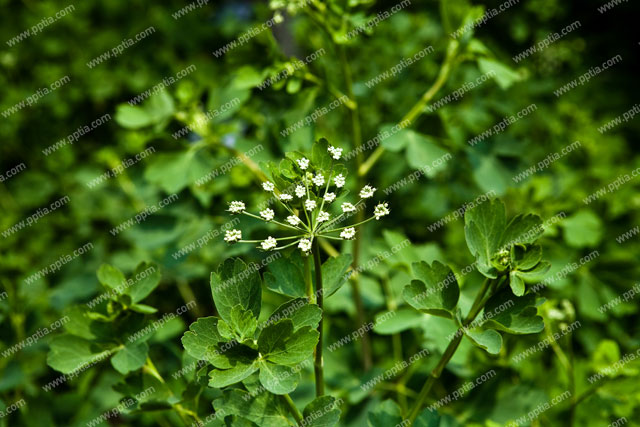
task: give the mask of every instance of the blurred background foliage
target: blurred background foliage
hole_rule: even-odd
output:
[[[5,230],[66,194],[69,203],[30,226],[0,239],[0,286],[8,295],[0,301],[0,350],[4,350],[62,317],[71,306],[91,300],[100,292],[95,270],[105,261],[130,274],[141,261],[152,261],[161,266],[162,282],[146,302],[165,314],[196,297],[199,306],[161,330],[152,342],[150,353],[165,379],[188,362],[178,339],[196,317],[214,313],[208,282],[210,273],[224,259],[238,254],[252,262],[265,256],[249,246],[225,246],[220,235],[183,257],[175,252],[231,220],[225,211],[228,201],[241,198],[251,207],[265,200],[255,165],[294,149],[307,150],[313,140],[324,137],[347,152],[353,148],[349,110],[344,105],[285,138],[279,132],[335,98],[332,90],[346,92],[339,49],[303,10],[279,9],[283,22],[218,58],[211,53],[275,14],[266,2],[216,1],[175,20],[172,15],[189,3],[174,1],[76,2],[74,12],[11,47],[5,42],[65,7],[67,3],[0,0],[3,10],[0,29],[0,107],[3,111],[67,74],[72,81],[30,106],[0,120],[0,174],[23,162],[28,169],[0,184],[0,229]],[[575,425],[601,426],[621,417],[640,420],[637,368],[631,368],[593,388],[586,378],[639,346],[638,301],[625,302],[602,314],[597,308],[638,283],[638,237],[619,243],[615,238],[639,224],[640,191],[636,179],[587,205],[582,199],[640,166],[636,142],[639,129],[637,118],[602,134],[597,128],[630,109],[638,98],[637,4],[631,1],[601,15],[597,10],[603,1],[528,0],[517,4],[465,37],[448,80],[433,99],[437,100],[486,72],[486,64],[498,64],[499,76],[432,113],[425,111],[411,126],[418,140],[405,133],[382,143],[388,148],[365,179],[380,192],[433,160],[433,153],[448,152],[454,156],[442,169],[388,194],[392,215],[376,227],[365,228],[362,264],[409,237],[413,244],[361,274],[361,287],[368,320],[405,304],[400,295],[412,261],[438,259],[459,270],[473,261],[465,246],[462,220],[453,221],[432,232],[426,227],[489,190],[505,200],[509,213],[534,212],[545,220],[564,212],[565,218],[547,230],[541,244],[553,266],[550,277],[596,249],[600,256],[540,291],[547,300],[539,307],[548,329],[539,335],[507,340],[500,355],[494,358],[463,343],[434,393],[441,397],[494,366],[499,376],[440,410],[448,425],[502,425],[573,386],[580,404],[563,403],[540,415],[538,425],[565,425],[572,416]],[[364,141],[372,139],[384,127],[398,123],[437,78],[451,39],[448,35],[472,9],[469,1],[412,1],[408,7],[343,45],[350,63]],[[117,405],[124,377],[104,362],[49,393],[41,387],[60,375],[46,364],[48,342],[56,332],[10,356],[0,358],[0,406],[24,399],[28,404],[0,421],[0,425],[80,425]],[[407,311],[388,327],[372,332],[374,370],[363,373],[358,342],[326,354],[325,366],[329,393],[344,398],[343,425],[366,425],[367,413],[396,392],[381,388],[365,394],[359,385],[393,365],[390,334],[402,337],[404,359],[424,348],[442,352],[450,329],[439,319]],[[333,26],[344,33],[397,4],[392,1],[330,0],[328,6],[342,13]],[[328,302],[328,344],[354,331],[355,305],[347,285]],[[118,425],[181,425],[168,411],[122,413]],[[533,102],[539,108],[533,113],[472,148],[467,141]],[[576,320],[582,327],[518,364],[511,357]],[[553,91],[619,53],[623,62],[558,98]],[[518,64],[510,58],[578,19],[582,27]],[[578,140],[582,147],[520,183],[511,177]],[[428,56],[370,89],[365,82],[429,45],[435,50]],[[134,108],[126,102],[193,63],[197,70]],[[256,85],[322,47],[327,54],[263,91]],[[41,151],[106,113],[114,119],[48,156]],[[150,26],[157,30],[119,55],[91,68],[86,63]],[[175,192],[179,200],[115,236],[110,230]],[[91,241],[93,250],[31,284],[24,279]],[[171,134],[236,97],[240,103],[180,139]],[[92,189],[88,182],[151,146],[156,152]],[[260,144],[263,150],[201,186],[195,181]],[[417,365],[406,389],[417,391],[436,359]],[[193,400],[188,377],[168,381],[174,395]],[[474,273],[461,279],[463,307],[480,279]],[[313,387],[301,386],[294,397],[301,402],[309,402]],[[282,300],[265,290],[265,304],[276,307]],[[473,2],[477,8],[495,8],[502,2]],[[258,224],[245,224],[244,232],[252,235]],[[204,416],[212,411],[208,402],[199,408]],[[214,395],[195,398],[210,402]]]

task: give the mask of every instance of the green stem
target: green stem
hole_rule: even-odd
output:
[[[303,257],[304,261],[304,274],[305,282],[306,294],[310,302],[311,303],[315,303],[315,299],[313,293],[313,288],[312,284],[310,264],[308,256]]]
[[[315,375],[316,397],[324,395],[323,358],[322,360],[323,340],[323,326],[324,310],[318,326],[319,340],[315,352],[314,369]],[[322,267],[320,257],[320,250],[316,239],[314,239],[312,249],[314,260],[316,287],[316,302],[322,311],[323,309],[323,295],[322,272]]]
[[[303,417],[295,405],[289,394],[285,394],[281,396],[283,400],[287,406],[289,411],[296,421],[298,425],[302,424],[303,420]]]
[[[446,366],[455,353],[464,335],[465,334],[461,333],[456,335],[449,344],[440,359],[438,363],[423,386],[411,410],[408,419],[412,425],[422,409],[423,403],[435,382],[440,376]],[[491,280],[487,278],[483,283],[482,287],[476,297],[468,314],[463,323],[463,327],[469,325],[475,318],[484,306],[486,302],[485,295],[491,284],[499,279]]]
[[[451,40],[447,49],[447,55],[436,80],[433,84],[423,95],[420,99],[400,121],[400,124],[408,122],[404,127],[411,125],[414,121],[423,111],[428,102],[430,101],[446,82],[451,72],[458,48],[459,42]],[[358,169],[358,175],[364,177],[378,160],[386,149],[380,144],[376,149],[362,165]]]

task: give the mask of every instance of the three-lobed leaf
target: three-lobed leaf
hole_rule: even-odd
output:
[[[413,264],[413,269],[414,275],[417,279],[413,281],[403,289],[403,297],[411,306],[423,312],[434,315],[449,318],[453,318],[459,297],[459,289],[457,281],[451,269],[438,261],[434,261],[431,266],[427,263],[423,261]]]

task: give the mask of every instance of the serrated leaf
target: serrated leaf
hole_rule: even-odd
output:
[[[289,257],[281,257],[276,260],[271,262],[267,267],[267,271],[264,275],[265,283],[268,289],[280,294],[296,298],[305,296],[305,279],[301,265],[302,261],[301,255],[297,251],[292,253]]]
[[[487,329],[483,330],[477,329],[472,329],[470,330],[465,330],[465,334],[471,341],[475,345],[485,350],[491,354],[499,354],[502,344],[502,337],[499,333],[492,329]]]
[[[281,365],[277,365],[267,361],[261,361],[259,365],[260,372],[259,377],[261,384],[269,391],[275,394],[286,394],[292,392],[297,386],[300,379],[300,374],[297,368]]]
[[[127,344],[111,358],[111,364],[117,371],[124,375],[141,368],[145,363],[149,348],[148,344],[145,342],[139,342],[141,343]]]
[[[421,262],[412,264],[414,275],[418,280],[414,280],[403,289],[403,296],[406,302],[415,308],[423,312],[434,315],[449,318],[453,318],[459,297],[459,289],[457,280],[449,267],[435,260],[431,266],[427,263],[423,261]]]
[[[286,319],[278,322],[263,329],[258,339],[258,349],[264,358],[274,363],[286,365],[293,365],[301,362],[312,355],[319,338],[319,333],[307,326],[301,328],[293,332],[293,321]]]
[[[496,279],[497,275],[495,269],[490,262],[494,254],[500,247],[502,241],[502,237],[506,224],[506,216],[504,204],[498,200],[490,200],[475,206],[465,213],[465,235],[468,248],[478,261],[478,268],[485,276]]]
[[[331,396],[322,396],[316,398],[307,405],[303,411],[303,419],[309,423],[305,426],[314,427],[332,427],[338,424],[341,412],[337,405],[337,399]]]
[[[211,354],[216,351],[218,343],[225,341],[218,331],[218,323],[219,319],[215,317],[202,317],[190,325],[189,331],[185,332],[181,340],[183,346],[188,354],[199,360],[209,360]]]
[[[544,323],[542,317],[537,316],[537,310],[535,306],[535,295],[529,294],[520,297],[516,297],[512,294],[510,289],[504,289],[489,299],[484,309],[485,313],[492,313],[495,315],[486,321],[485,326],[513,334],[525,334],[538,333],[544,329]]]
[[[342,254],[338,256],[330,258],[322,265],[322,277],[324,297],[329,297],[339,290],[342,285],[346,282],[348,277],[346,273],[350,266],[353,260],[352,256],[349,254]]]
[[[259,362],[256,360],[237,360],[231,368],[222,370],[220,369],[213,369],[209,374],[209,386],[212,387],[221,388],[240,382],[259,369]]]
[[[510,249],[512,245],[521,244],[530,244],[536,241],[542,234],[544,230],[542,226],[542,221],[538,215],[530,214],[525,215],[519,214],[514,217],[508,224],[504,232],[500,246],[506,249]]]
[[[237,305],[241,305],[243,308],[252,312],[255,318],[259,317],[261,304],[261,283],[260,276],[257,270],[253,268],[248,268],[246,264],[240,259],[227,259],[219,268],[218,272],[211,273],[211,289],[215,305],[220,317],[228,323],[232,323],[231,316],[231,310]]]
[[[231,327],[235,337],[242,341],[249,339],[253,340],[253,336],[257,328],[257,320],[250,311],[246,310],[240,305],[236,305],[231,311],[231,318],[230,327]]]
[[[307,298],[298,298],[289,301],[283,304],[276,309],[269,318],[265,324],[269,325],[283,319],[291,319],[293,323],[293,327],[294,331],[302,327],[307,326],[315,329],[317,327],[322,316],[322,311],[316,304],[309,304]]]
[[[284,405],[281,397],[268,393],[261,393],[254,395],[242,390],[230,390],[225,392],[221,398],[216,399],[213,404],[217,414],[218,412],[224,417],[231,415],[235,415],[240,416],[262,427],[280,427],[290,425],[287,408]]]

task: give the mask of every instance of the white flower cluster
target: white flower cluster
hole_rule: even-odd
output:
[[[278,222],[274,209],[266,208],[259,212],[259,216],[246,212],[244,201],[231,201],[228,211],[234,214],[242,214],[277,225],[290,230],[296,230],[298,234],[287,237],[277,238],[270,236],[263,240],[242,240],[242,231],[235,229],[226,231],[224,239],[227,243],[246,242],[259,243],[259,248],[266,251],[284,249],[295,245],[307,256],[314,248],[314,239],[321,237],[336,239],[338,238],[330,233],[339,233],[339,239],[350,240],[355,238],[357,226],[374,219],[378,220],[390,212],[386,202],[378,204],[374,210],[373,216],[364,221],[343,227],[334,228],[338,222],[344,220],[364,205],[364,201],[372,197],[377,189],[367,184],[359,192],[360,200],[355,204],[347,202],[341,204],[341,213],[333,218],[329,212],[324,210],[325,206],[335,201],[339,192],[347,184],[342,172],[334,176],[334,164],[330,170],[315,170],[309,159],[303,157],[295,161],[302,175],[301,182],[296,184],[293,192],[297,198],[295,202],[290,188],[283,192],[279,191],[275,183],[267,180],[261,184],[265,191],[273,193],[275,197],[289,213],[284,222]],[[342,154],[342,148],[329,146],[327,150],[332,160],[339,160]],[[291,241],[279,247],[277,241]],[[331,183],[335,188],[331,192]]]

